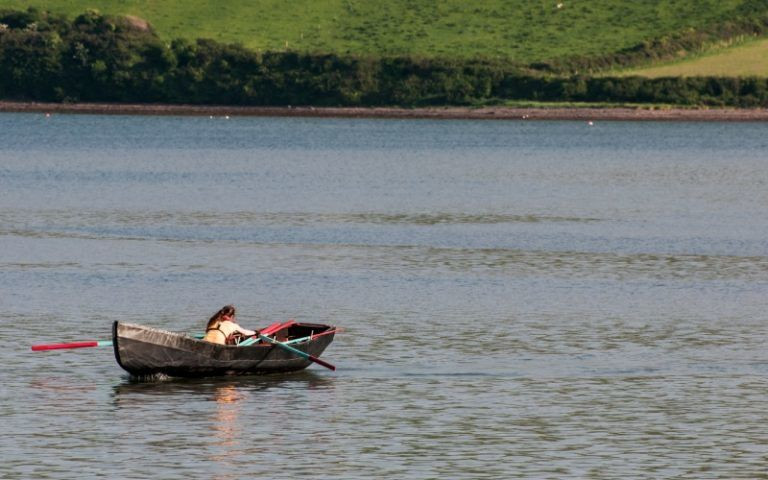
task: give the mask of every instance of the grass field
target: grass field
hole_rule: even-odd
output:
[[[762,39],[710,54],[663,65],[625,71],[620,74],[625,75],[639,75],[649,77],[701,76],[759,76],[764,77],[768,76],[768,40]]]
[[[462,0],[294,0],[290,2],[279,0],[163,0],[52,0],[44,1],[0,0],[0,8],[25,9],[30,6],[74,16],[91,8],[110,14],[132,14],[148,20],[162,38],[210,38],[225,42],[237,42],[258,50],[285,50],[370,55],[409,55],[425,57],[484,58],[506,59],[527,63],[568,56],[608,53],[672,32],[725,19],[743,0],[646,0],[639,2],[616,0],[484,0],[473,2]]]

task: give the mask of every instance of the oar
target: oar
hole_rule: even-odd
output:
[[[41,351],[61,349],[70,349],[94,347],[110,347],[114,344],[110,339],[105,341],[85,341],[54,344],[40,344],[31,346],[31,351]],[[194,338],[202,339],[205,334],[193,334]]]
[[[315,334],[308,336],[294,339],[284,342],[286,345],[290,345],[304,342],[310,340],[310,341],[321,336],[342,331],[339,327],[336,329],[330,329],[321,333]],[[259,340],[255,335],[241,342],[237,345],[241,347],[251,346]],[[264,333],[264,330],[260,333],[268,335],[268,333]]]
[[[69,349],[93,347],[97,347],[112,346],[112,340],[108,341],[86,341],[55,344],[46,344],[32,345],[31,347],[32,351],[39,351],[61,349]]]
[[[270,335],[278,331],[288,327],[296,323],[294,320],[290,320],[286,322],[277,322],[272,324],[265,328],[260,330],[255,331],[264,335]],[[257,342],[256,334],[236,344],[241,347],[249,346]]]
[[[296,343],[300,343],[308,340],[312,340],[321,336],[341,331],[341,329],[330,329],[323,332],[300,338],[298,338],[284,342],[287,345],[295,344]]]
[[[336,367],[333,365],[309,354],[266,336],[261,334],[257,332],[257,336],[263,340],[278,346],[283,349],[304,358],[323,366],[331,370],[335,371]]]

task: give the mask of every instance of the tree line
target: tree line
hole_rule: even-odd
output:
[[[699,77],[681,78],[605,77],[536,71],[527,66],[503,62],[412,58],[361,57],[289,52],[256,52],[235,44],[225,44],[209,40],[164,42],[151,30],[126,18],[103,15],[91,10],[72,20],[30,8],[26,11],[0,11],[0,98],[31,101],[217,104],[221,105],[394,106],[472,105],[500,103],[508,100],[659,103],[681,105],[768,106],[768,78]]]

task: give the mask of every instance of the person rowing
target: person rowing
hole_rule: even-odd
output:
[[[227,305],[223,307],[210,318],[207,324],[204,340],[212,343],[223,344],[235,344],[237,336],[241,336],[248,337],[256,335],[256,331],[243,328],[235,322],[236,310],[233,305]]]

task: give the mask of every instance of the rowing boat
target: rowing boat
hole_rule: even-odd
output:
[[[314,362],[332,341],[335,334],[335,328],[329,325],[306,323],[287,322],[273,325],[262,330],[260,334],[269,336],[256,343],[244,342],[240,345],[223,345],[211,343],[189,335],[140,325],[116,321],[113,325],[113,338],[112,343],[117,363],[133,376],[144,376],[162,374],[178,377],[196,377],[226,375],[262,374],[302,370]]]

